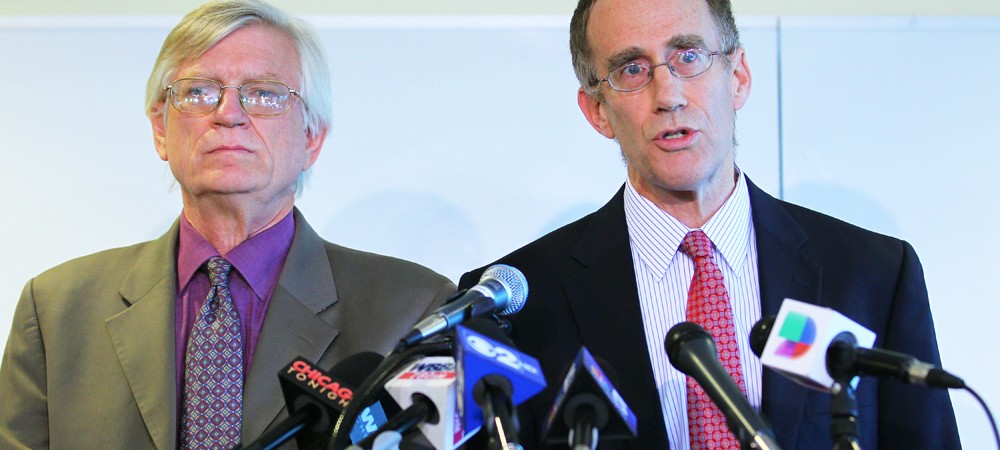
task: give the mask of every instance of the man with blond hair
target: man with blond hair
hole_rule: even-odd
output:
[[[254,439],[285,416],[285,405],[275,373],[298,354],[325,368],[361,350],[384,353],[418,320],[454,292],[454,285],[441,275],[413,263],[345,248],[322,240],[293,205],[306,173],[318,158],[331,121],[331,86],[326,60],[314,32],[302,22],[259,0],[212,1],[187,14],[166,39],[148,82],[146,104],[158,157],[167,162],[180,187],[184,210],[171,228],[157,240],[74,259],[30,279],[20,298],[0,370],[0,448],[229,448]]]

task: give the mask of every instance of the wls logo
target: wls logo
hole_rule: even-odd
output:
[[[783,323],[778,336],[786,340],[780,343],[774,354],[792,359],[798,358],[807,352],[815,341],[817,329],[815,321],[806,315],[789,311]]]

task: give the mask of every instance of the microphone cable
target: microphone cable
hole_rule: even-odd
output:
[[[969,386],[967,385],[962,387],[971,394],[979,403],[985,412],[990,423],[998,450],[1000,450],[1000,431],[998,431],[998,426],[990,409],[987,404],[981,396]]]

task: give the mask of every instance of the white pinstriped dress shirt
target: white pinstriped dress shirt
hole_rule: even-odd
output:
[[[678,249],[689,228],[637,193],[629,181],[625,189],[624,204],[647,347],[662,408],[670,449],[689,450],[685,375],[670,365],[663,345],[667,331],[675,324],[686,320],[686,306],[690,284],[694,274],[694,262]],[[732,305],[741,363],[749,402],[759,410],[761,401],[761,364],[750,348],[748,336],[753,325],[761,318],[761,307],[755,234],[751,218],[748,189],[744,175],[740,172],[733,193],[715,215],[701,228],[715,245],[714,258],[722,272]]]

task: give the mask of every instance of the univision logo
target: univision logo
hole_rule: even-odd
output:
[[[779,337],[786,340],[780,343],[774,354],[792,359],[798,358],[810,350],[816,338],[816,324],[813,319],[803,314],[789,311],[779,331]]]

